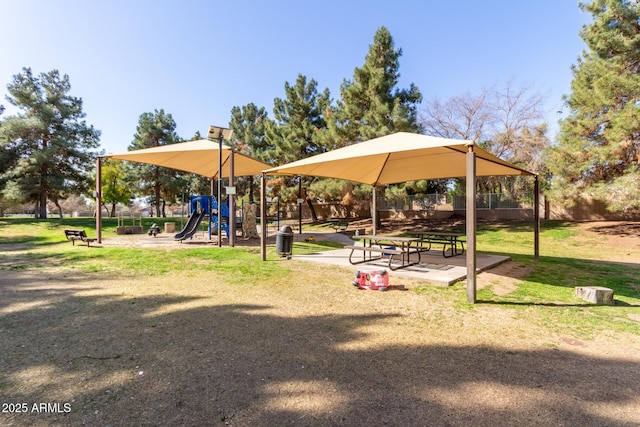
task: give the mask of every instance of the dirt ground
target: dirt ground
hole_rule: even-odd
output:
[[[328,276],[322,268],[296,260],[286,264],[300,276],[300,285],[286,288],[273,281],[262,283],[223,284],[212,274],[197,271],[153,277],[103,276],[58,266],[38,269],[5,269],[0,275],[0,404],[0,426],[43,425],[227,425],[250,426],[294,425],[395,426],[492,426],[499,425],[640,426],[640,335],[607,332],[586,340],[571,329],[549,326],[543,317],[507,306],[482,304],[469,308],[458,304],[463,291],[455,287],[428,294],[411,291],[419,285],[413,280],[397,279],[408,291],[370,292],[356,290],[348,284],[349,271],[337,271]],[[491,283],[495,292],[510,292],[528,270],[509,262],[478,276],[478,287]],[[590,232],[610,236],[618,244],[639,245],[640,236],[603,225],[589,223]]]

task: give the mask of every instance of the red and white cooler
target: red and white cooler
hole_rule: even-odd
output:
[[[354,286],[360,289],[375,290],[386,291],[389,286],[389,273],[383,269],[381,270],[358,270],[355,274],[355,279],[353,283]]]

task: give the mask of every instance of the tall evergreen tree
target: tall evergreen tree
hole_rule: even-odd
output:
[[[5,118],[0,127],[0,146],[2,150],[0,157],[0,184],[12,183],[12,189],[18,189],[22,194],[25,202],[34,202],[37,206],[36,215],[41,218],[47,218],[47,200],[53,201],[59,208],[59,199],[72,194],[81,194],[89,188],[96,152],[91,150],[98,148],[100,132],[82,120],[86,116],[82,109],[82,99],[68,94],[71,89],[69,75],[62,75],[56,70],[34,76],[30,68],[24,68],[22,73],[13,76],[13,81],[8,86],[8,102],[22,110],[22,113]]]
[[[269,143],[275,146],[275,163],[285,163],[301,159],[325,151],[323,147],[317,142],[316,132],[326,126],[322,116],[323,112],[329,105],[330,99],[329,90],[325,89],[322,93],[318,93],[317,82],[312,79],[307,82],[306,76],[299,74],[294,85],[285,82],[285,99],[275,98],[273,111],[275,119],[266,121],[265,132]]]
[[[267,113],[265,107],[257,107],[255,104],[251,103],[243,107],[234,106],[231,111],[231,116],[230,127],[233,131],[231,144],[239,151],[256,159],[267,162],[271,161],[274,149],[274,145],[268,142],[265,133],[265,124],[267,120]]]
[[[551,197],[557,201],[571,201],[583,195],[605,201],[612,210],[640,209],[640,114],[638,108],[640,103],[640,6],[636,1],[622,0],[595,0],[587,4],[582,3],[579,7],[592,14],[593,22],[584,26],[580,34],[588,47],[573,69],[572,94],[565,100],[571,112],[561,124],[558,144],[547,155],[547,163],[553,174]]]
[[[281,164],[305,158],[325,151],[325,147],[318,142],[318,131],[326,127],[322,112],[329,107],[330,99],[329,89],[325,89],[322,93],[318,93],[317,82],[312,79],[308,82],[306,76],[299,74],[294,85],[285,82],[285,99],[274,98],[274,119],[265,122],[265,131],[268,142],[275,146],[273,163]],[[285,184],[275,186],[281,200],[289,201],[304,196],[298,192],[301,186],[305,188],[312,178],[308,177],[279,178],[275,183]],[[314,220],[317,219],[311,200],[306,199]]]
[[[265,124],[267,120],[267,113],[265,107],[257,107],[255,104],[251,103],[242,107],[233,106],[231,113],[230,127],[233,131],[231,144],[234,149],[253,158],[269,163],[273,162],[275,150],[275,146],[267,140],[265,132]],[[238,194],[243,194],[248,190],[250,203],[254,201],[254,177],[250,175],[247,179],[239,178],[236,184]]]
[[[141,194],[148,196],[150,201],[155,207],[156,216],[165,216],[165,201],[172,199],[175,194],[173,186],[180,173],[174,170],[153,165],[136,163],[132,168],[134,174],[140,185]],[[175,132],[176,124],[171,115],[160,109],[150,113],[143,113],[140,117],[134,138],[127,150],[135,150],[171,144],[178,142],[179,138]]]
[[[419,130],[417,122],[417,105],[422,101],[422,96],[418,88],[412,83],[408,89],[397,89],[399,81],[399,59],[403,51],[396,48],[389,30],[383,26],[377,30],[362,67],[354,69],[353,80],[344,80],[341,86],[341,98],[334,109],[326,112],[329,130],[325,134],[324,143],[331,148],[338,147],[401,131],[415,132]]]
[[[355,68],[352,80],[345,79],[341,85],[341,95],[335,106],[325,111],[326,130],[319,132],[318,141],[328,149],[332,149],[401,131],[416,132],[420,130],[417,120],[417,107],[423,98],[419,90],[413,83],[406,89],[397,88],[400,79],[399,60],[403,51],[396,47],[389,30],[383,26],[378,29],[366,55],[362,68]],[[359,195],[368,193],[361,188],[345,183],[338,185],[327,181],[327,185],[323,190],[320,182],[313,187],[319,193],[331,194],[334,199],[340,198],[346,204],[345,200],[362,200]],[[333,194],[336,188],[343,188],[342,194]]]

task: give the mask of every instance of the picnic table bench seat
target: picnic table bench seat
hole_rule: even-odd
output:
[[[98,239],[94,238],[89,238],[84,230],[68,229],[64,230],[65,235],[68,240],[72,241],[72,242],[75,247],[75,240],[79,240],[87,244],[87,246],[90,246],[90,243],[94,242]]]
[[[353,265],[369,262],[382,259],[388,256],[388,266],[390,270],[397,270],[397,269],[419,264],[420,260],[420,251],[418,248],[404,249],[398,249],[394,247],[381,247],[353,245],[345,245],[344,249],[351,249],[349,257],[349,262]],[[353,259],[353,256],[356,251],[360,251],[365,253],[369,252],[369,259],[365,255],[363,259],[358,261]],[[400,265],[394,266],[392,263],[394,255],[398,256],[400,260]],[[409,258],[411,254],[417,254],[417,261],[411,262]],[[373,258],[370,253],[377,253],[381,254],[377,258]]]
[[[442,244],[442,251],[443,257],[447,258],[458,255],[464,254],[466,240],[466,236],[461,233],[445,232],[419,231],[415,231],[410,233],[421,237],[420,250],[425,251],[430,251],[432,248],[432,244]]]

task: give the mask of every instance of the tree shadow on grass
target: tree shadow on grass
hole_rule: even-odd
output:
[[[70,412],[0,414],[2,425],[223,425],[436,425],[630,425],[640,422],[640,362],[588,356],[577,352],[553,350],[505,350],[509,343],[499,346],[394,344],[371,335],[366,328],[382,322],[402,334],[397,321],[401,314],[316,314],[294,315],[272,305],[215,303],[201,306],[199,297],[160,295],[109,295],[92,286],[89,277],[74,276],[62,283],[19,271],[0,280],[0,366],[0,402],[69,402]],[[174,286],[189,286],[187,278]]]
[[[599,225],[593,226],[588,228],[588,230],[596,233],[610,236],[623,237],[640,236],[640,222],[616,222],[616,223],[604,225]]]
[[[0,242],[2,245],[2,252],[6,252],[19,251],[27,249],[32,249],[58,245],[63,242],[68,242],[70,246],[72,243],[62,236],[61,241],[50,241],[48,238],[39,236],[27,236],[16,235],[8,237],[2,238]]]

